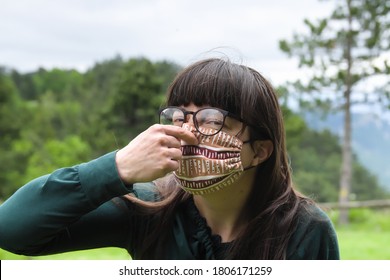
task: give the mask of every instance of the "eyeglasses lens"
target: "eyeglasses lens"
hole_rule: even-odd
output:
[[[171,125],[182,126],[182,125],[184,122],[184,113],[180,110],[176,108],[167,108],[160,112],[160,124],[167,125]]]
[[[213,129],[217,131],[221,130],[224,124],[224,116],[220,111],[213,109],[202,109],[196,113],[196,122],[198,127],[208,129]]]
[[[194,124],[197,130],[203,134],[208,135],[213,135],[217,132],[221,130],[224,124],[224,117],[223,113],[218,110],[210,108],[206,108],[198,111],[193,114],[195,118],[194,120]],[[182,126],[185,121],[185,115],[183,111],[177,108],[169,108],[169,107],[160,112],[160,124]]]

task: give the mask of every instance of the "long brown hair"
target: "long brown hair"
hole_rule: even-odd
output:
[[[285,135],[282,115],[275,91],[268,81],[258,72],[251,68],[231,62],[227,59],[212,58],[200,61],[191,65],[180,72],[169,87],[167,94],[167,106],[183,106],[193,103],[197,106],[206,105],[221,108],[241,117],[249,126],[250,136],[252,140],[266,139],[272,141],[274,148],[269,159],[257,167],[255,182],[243,213],[249,222],[246,228],[234,242],[226,258],[231,259],[285,259],[289,239],[294,231],[297,221],[298,209],[304,206],[309,201],[293,189],[285,141]],[[139,202],[144,210],[157,212],[162,216],[160,224],[161,230],[169,224],[175,210],[182,202],[187,200],[190,196],[171,182],[167,183],[156,183],[161,192],[162,200],[153,205],[149,203]],[[161,237],[161,231],[150,235],[148,241],[149,247]]]

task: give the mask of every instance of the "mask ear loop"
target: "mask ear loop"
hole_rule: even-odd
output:
[[[251,144],[251,148],[253,152],[255,152],[253,147],[252,145],[253,141],[250,139],[248,140],[243,142],[243,145],[249,143]],[[258,166],[256,165],[250,165],[252,166],[245,167],[244,166],[243,171],[246,171],[250,169],[255,168]]]
[[[243,122],[242,128],[240,130],[235,136],[236,137],[240,138],[240,137],[246,128],[247,127],[249,127],[244,123]],[[252,143],[254,141],[251,139],[247,140],[242,142],[243,145],[248,143]]]
[[[236,137],[240,138],[239,137],[239,135],[240,137],[246,128],[248,126],[244,123],[242,123],[242,127],[235,136]],[[245,143],[249,143],[247,142],[252,140],[246,140],[248,141],[243,141],[243,145]]]
[[[256,165],[257,166],[252,166],[246,167],[242,170],[245,171],[246,171],[250,169],[255,168],[258,166]]]
[[[247,127],[248,127],[244,122],[243,125],[241,129],[236,135],[236,137],[238,137],[243,133],[246,128]],[[252,169],[258,167],[258,165],[254,165],[256,166],[251,166],[245,167],[244,166],[243,171],[248,171],[246,170]],[[242,142],[244,144],[242,145],[249,143],[253,143],[253,139],[252,141],[251,136],[250,134],[250,139]],[[255,152],[253,147],[251,144],[251,147],[253,151],[254,152]]]

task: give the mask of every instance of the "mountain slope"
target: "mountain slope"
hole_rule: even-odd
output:
[[[381,185],[388,190],[390,190],[390,123],[387,121],[372,114],[356,113],[352,115],[352,147],[360,162],[370,170],[373,174],[377,176]],[[343,116],[340,114],[335,114],[322,118],[317,113],[305,113],[303,116],[309,127],[318,130],[328,129],[342,138],[343,130]]]

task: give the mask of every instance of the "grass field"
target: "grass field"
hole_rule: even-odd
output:
[[[341,259],[348,260],[390,260],[390,231],[368,231],[348,229],[342,229],[337,231],[338,232],[340,249]]]
[[[341,259],[348,260],[390,260],[390,209],[373,211],[368,209],[354,209],[350,211],[349,215],[351,223],[347,226],[336,226],[336,230],[338,235],[340,249]],[[335,212],[329,212],[329,214],[335,224],[337,224],[338,212],[334,211]]]
[[[366,210],[353,210],[350,214],[351,222],[350,226],[336,227],[339,240],[341,259],[346,260],[390,260],[390,211],[373,211],[365,209]],[[114,248],[99,249],[75,252],[39,257],[28,257],[12,254],[0,249],[0,259],[4,260],[27,259],[65,260],[129,260],[130,257],[125,250]],[[335,222],[337,220],[338,212],[328,213]]]

